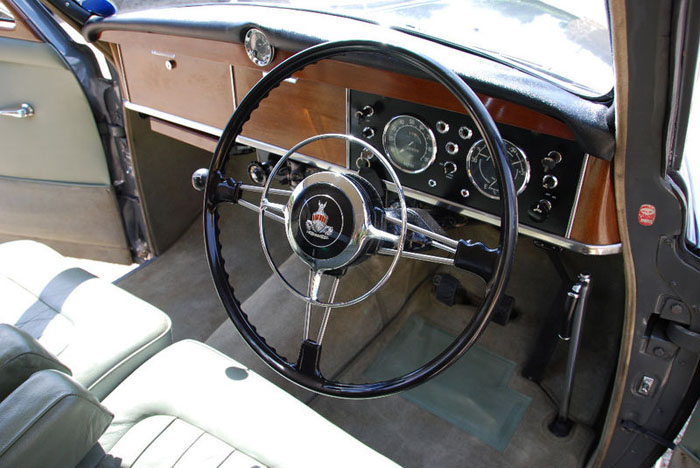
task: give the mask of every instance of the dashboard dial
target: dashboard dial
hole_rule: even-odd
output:
[[[393,164],[399,169],[407,173],[419,173],[427,169],[436,160],[437,146],[434,134],[428,126],[417,118],[407,115],[398,115],[391,119],[385,126],[382,139],[385,152]]]
[[[271,63],[274,57],[274,49],[264,33],[258,29],[252,28],[245,34],[244,47],[248,56],[253,63],[261,67],[265,67]]]
[[[468,176],[470,180],[480,193],[492,199],[499,199],[500,197],[496,170],[494,161],[483,139],[480,139],[471,146],[467,158],[467,166]],[[517,195],[520,195],[525,189],[529,181],[530,175],[530,168],[529,163],[525,154],[521,149],[511,142],[504,139],[505,148],[514,182]]]

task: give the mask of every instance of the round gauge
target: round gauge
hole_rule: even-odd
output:
[[[252,28],[245,34],[244,47],[248,56],[253,63],[261,67],[265,67],[271,63],[274,57],[274,49],[265,35],[260,29]]]
[[[392,163],[399,169],[408,173],[419,173],[427,169],[434,161],[436,157],[437,147],[435,136],[428,126],[418,119],[408,115],[398,115],[391,119],[384,128],[383,137],[383,145],[386,153]]]
[[[499,199],[499,190],[496,169],[494,161],[483,139],[480,139],[472,145],[467,156],[467,169],[469,179],[479,192],[488,197],[494,199]],[[530,176],[530,166],[525,154],[521,149],[511,142],[503,139],[517,195],[521,194],[527,186]]]

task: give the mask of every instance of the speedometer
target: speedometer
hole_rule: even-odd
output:
[[[408,173],[419,173],[427,169],[436,160],[437,146],[434,134],[427,125],[417,118],[407,115],[398,115],[390,120],[385,127],[383,135],[383,144],[386,154],[394,165],[401,170]]]
[[[500,196],[495,165],[494,161],[483,139],[474,143],[470,149],[467,156],[467,170],[469,179],[479,192],[487,197],[498,200]],[[517,195],[520,195],[525,189],[529,181],[530,175],[530,166],[525,154],[521,149],[511,142],[504,139],[503,141],[505,146],[506,152]]]

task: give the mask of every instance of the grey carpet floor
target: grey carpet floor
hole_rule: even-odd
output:
[[[400,395],[365,401],[338,400],[319,396],[311,400],[311,407],[356,437],[405,467],[439,466],[444,467],[493,467],[516,466],[541,467],[547,466],[566,467],[578,467],[592,439],[592,433],[585,425],[576,425],[574,431],[566,438],[560,439],[552,435],[545,427],[555,414],[555,406],[539,386],[519,376],[517,369],[509,384],[509,388],[533,398],[524,416],[504,452],[494,449],[476,437],[423,409]],[[470,306],[445,307],[434,300],[430,282],[425,282],[411,300],[402,314],[340,377],[345,381],[363,381],[366,369],[411,315],[416,314],[446,330],[455,333],[473,314],[474,308]],[[529,324],[522,320],[503,327],[491,323],[479,341],[481,346],[499,355],[515,361],[522,360],[520,352],[523,335],[529,333]]]
[[[175,340],[189,338],[204,341],[228,318],[215,290],[206,258],[201,217],[195,221],[170,249],[152,261],[131,272],[116,283],[122,288],[158,307],[169,315],[173,323],[173,336]],[[239,300],[244,301],[258,289],[270,275],[270,269],[263,255],[258,236],[258,221],[257,214],[237,206],[223,206],[221,225],[223,250],[226,258],[226,267]],[[281,228],[273,225],[269,230],[270,245],[273,256],[281,264],[291,253]]]

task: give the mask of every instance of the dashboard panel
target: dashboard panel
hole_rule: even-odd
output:
[[[368,142],[391,160],[403,185],[453,203],[498,216],[500,211],[497,186],[492,165],[475,124],[468,115],[373,94],[350,90],[348,122],[351,134]],[[571,231],[574,211],[582,180],[582,173],[587,157],[574,141],[500,123],[498,127],[511,155],[511,167],[519,194],[519,222],[563,237]],[[354,169],[367,164],[367,158],[362,154],[360,145],[352,144],[349,149],[349,167]]]
[[[453,96],[438,83],[402,72],[345,60],[326,60],[305,68],[275,89],[244,126],[240,142],[279,154],[303,139],[316,134],[350,132],[360,136],[367,125],[374,129],[373,144],[384,153],[382,138],[387,122],[400,114],[426,119],[426,126],[435,138],[435,159],[424,170],[413,174],[399,171],[408,196],[427,203],[449,206],[467,216],[493,224],[498,224],[498,201],[483,195],[468,177],[466,156],[480,137]],[[295,49],[278,49],[271,64],[263,67],[253,64],[235,38],[198,37],[188,26],[169,26],[159,33],[125,30],[132,26],[108,24],[99,38],[111,44],[121,82],[125,107],[150,117],[152,130],[211,151],[232,112],[248,91],[266,72],[292,54]],[[520,233],[589,255],[620,252],[610,161],[587,155],[584,148],[592,146],[580,136],[593,127],[570,126],[567,120],[504,98],[496,88],[493,94],[477,93],[505,138],[522,151],[529,165],[529,178],[519,198]],[[327,144],[307,147],[297,159],[320,168],[335,166],[356,167],[357,149],[348,150],[342,142],[329,140]],[[378,112],[370,126],[355,120],[355,113],[368,103],[380,103],[390,109]],[[552,150],[562,154],[561,161],[546,174],[542,162]],[[542,199],[552,204],[545,217],[530,212]],[[542,188],[544,175],[556,176],[556,186],[549,190]],[[460,127],[468,127],[473,134],[464,139],[459,135]],[[441,134],[437,126],[438,120],[447,123],[450,129]],[[280,125],[280,109],[284,109],[284,125]],[[446,149],[449,142],[456,143],[456,148]]]

